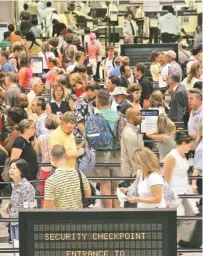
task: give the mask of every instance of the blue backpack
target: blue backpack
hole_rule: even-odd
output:
[[[96,114],[89,117],[88,118],[86,122],[86,129],[85,127],[86,133],[86,138],[89,145],[90,146],[95,150],[104,148],[110,146],[114,138],[114,134],[110,127],[108,123],[104,118],[103,116],[99,114]]]

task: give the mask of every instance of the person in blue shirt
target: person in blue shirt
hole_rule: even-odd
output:
[[[110,72],[109,77],[112,76],[121,76],[120,68],[122,63],[122,58],[119,56],[115,58],[115,68],[113,68]]]
[[[4,72],[15,72],[14,67],[10,64],[8,63],[8,59],[9,55],[6,51],[2,51],[1,53],[0,51],[0,58],[1,70]]]

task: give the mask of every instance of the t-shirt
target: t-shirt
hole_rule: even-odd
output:
[[[117,124],[117,123],[119,116],[118,112],[110,108],[108,108],[100,110],[100,113],[103,117],[108,123],[112,131],[114,131]],[[112,141],[112,144],[106,148],[106,150],[110,150],[115,149],[115,144],[114,146]],[[117,144],[116,147],[117,148],[118,148]]]
[[[31,143],[26,140],[22,137],[18,137],[13,144],[12,150],[13,149],[15,148],[23,150],[20,156],[20,158],[24,159],[28,163],[29,167],[29,171],[28,180],[32,180],[37,178],[36,177],[38,172],[37,155],[36,152],[33,147]]]
[[[108,57],[104,59],[102,63],[103,68],[107,73],[107,77],[109,77],[110,72],[114,69],[115,65],[114,63],[115,57],[112,58],[111,61]]]
[[[2,71],[5,72],[15,72],[15,70],[13,66],[7,62],[6,61],[3,65],[2,63]]]
[[[151,83],[148,79],[147,77],[142,77],[139,81],[140,84],[142,89],[141,95],[141,99],[140,103],[143,108],[143,106],[144,99],[149,99],[153,90],[153,87]]]
[[[53,174],[46,180],[45,185],[45,200],[54,200],[54,205],[56,209],[78,209],[83,208],[82,201],[82,195],[80,185],[79,175],[77,171],[76,170],[72,168],[67,167],[65,168],[59,168],[55,170],[54,174]],[[82,183],[83,181],[84,190],[89,190],[90,188],[89,183],[87,179],[83,173],[81,171]]]
[[[152,194],[151,187],[155,185],[162,185],[164,184],[163,179],[161,175],[155,172],[153,172],[147,177],[143,179],[142,178],[142,177],[139,178],[138,189],[138,193],[140,198],[149,198],[153,196]],[[163,195],[163,191],[162,194],[162,198],[160,203],[158,204],[154,204],[138,203],[138,208],[164,208],[166,207],[166,203],[164,198]]]

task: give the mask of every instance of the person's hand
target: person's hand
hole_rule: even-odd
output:
[[[85,151],[84,148],[81,148],[79,149],[78,150],[78,157],[82,156],[82,154],[83,156]]]
[[[86,142],[83,142],[77,146],[78,151],[79,149],[84,147],[85,143]]]
[[[196,185],[192,185],[192,190],[194,194],[198,194],[198,190]]]
[[[128,197],[127,199],[129,203],[137,203],[138,198],[136,197],[130,196],[132,197]]]
[[[128,190],[128,188],[120,187],[122,188],[119,188],[122,193],[127,194]]]
[[[11,203],[10,202],[6,204],[5,203],[3,210],[5,214],[9,214],[10,212],[11,207]]]

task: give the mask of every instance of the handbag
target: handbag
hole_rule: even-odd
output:
[[[78,169],[83,172],[86,176],[90,176],[94,173],[93,172],[95,166],[96,160],[95,152],[88,147],[86,147],[85,150],[85,152],[83,156],[82,155],[78,161]]]
[[[84,187],[82,179],[81,171],[79,170],[77,170],[79,176],[80,184],[81,191],[82,195],[82,198],[83,208],[87,208],[91,205],[93,204],[94,206],[96,202],[96,199],[87,199],[85,196]],[[93,185],[89,182],[90,187],[91,191],[91,196],[96,196],[96,191]]]
[[[141,170],[139,170],[138,169],[136,178],[135,180],[132,184],[128,189],[128,191],[127,196],[130,197],[130,196],[139,197],[138,190],[138,186],[140,178],[142,174]]]
[[[177,208],[180,204],[180,200],[178,196],[175,192],[171,190],[170,186],[166,180],[164,180],[163,191],[163,196],[166,202],[166,207],[169,208]]]

